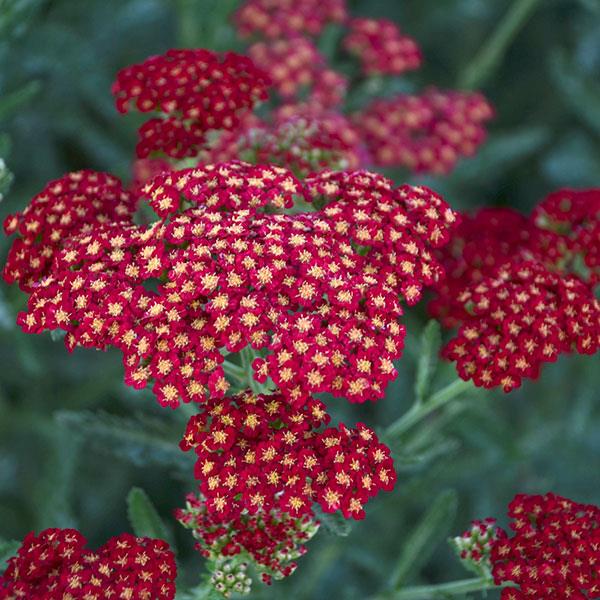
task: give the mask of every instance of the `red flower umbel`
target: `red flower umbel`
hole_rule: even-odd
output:
[[[103,224],[70,237],[55,256],[51,271],[32,291],[27,312],[19,315],[19,323],[26,332],[63,329],[67,347],[119,348],[123,352],[127,384],[142,389],[151,380],[160,404],[176,407],[180,400],[202,402],[206,395],[221,397],[227,392],[221,349],[234,354],[247,346],[267,351],[264,359],[255,362],[256,379],[270,378],[291,402],[302,404],[312,393],[329,392],[357,403],[383,396],[386,383],[397,375],[392,362],[402,354],[403,336],[401,297],[411,305],[419,300],[424,287],[433,285],[443,273],[431,250],[446,244],[456,215],[442,199],[426,188],[394,187],[388,179],[368,172],[321,172],[302,183],[286,169],[233,162],[162,174],[145,187],[151,205],[161,219],[148,226]],[[309,213],[285,214],[298,197],[322,209]]]
[[[583,354],[594,354],[600,346],[600,304],[590,293],[590,288],[576,277],[559,275],[548,270],[538,263],[509,264],[494,275],[463,291],[458,300],[469,314],[464,320],[457,334],[444,349],[443,354],[455,362],[459,375],[464,379],[472,379],[476,385],[488,388],[500,386],[507,392],[520,385],[522,378],[537,378],[541,364],[555,361],[559,354],[574,349]]]
[[[230,130],[237,126],[241,115],[251,110],[257,101],[266,99],[267,78],[247,57],[233,53],[227,53],[222,56],[209,50],[198,49],[194,50],[169,50],[166,54],[152,57],[142,63],[128,67],[119,72],[112,89],[119,112],[125,113],[133,106],[140,112],[162,112],[163,116],[148,120],[140,129],[137,150],[138,157],[144,158],[152,153],[161,152],[173,158],[180,158],[197,155],[204,146],[207,132],[211,130]]]
[[[319,528],[319,523],[307,516],[301,517],[294,517],[277,509],[253,514],[245,512],[229,521],[224,521],[208,510],[203,497],[190,494],[186,499],[186,509],[176,510],[176,517],[183,526],[192,530],[192,534],[197,541],[197,548],[214,566],[210,580],[214,588],[226,597],[233,593],[249,594],[252,581],[245,567],[250,563],[263,582],[270,584],[272,579],[279,579],[291,575],[296,568],[296,559],[303,555],[307,550],[304,544],[312,538]]]
[[[354,18],[349,21],[349,31],[344,39],[344,47],[351,53],[359,57],[364,75],[399,75],[409,70],[418,69],[421,65],[422,57],[421,52],[416,42],[411,38],[403,34],[394,22],[386,19]]]
[[[455,327],[470,315],[465,309],[465,304],[460,298],[467,287],[478,284],[485,278],[495,274],[499,268],[510,262],[557,260],[561,254],[560,239],[551,232],[541,229],[525,216],[513,209],[507,208],[483,208],[472,214],[464,214],[449,243],[442,252],[444,268],[446,276],[436,287],[436,298],[430,302],[428,309],[445,327]]]
[[[473,155],[480,144],[484,141],[486,133],[483,124],[493,116],[493,110],[482,94],[432,89],[419,96],[402,95],[387,99],[376,99],[362,112],[355,115],[355,120],[361,131],[375,164],[382,166],[403,166],[415,172],[429,172],[441,174],[451,171],[460,157]]]
[[[294,37],[285,39],[258,42],[249,47],[248,54],[255,63],[268,74],[274,87],[283,99],[295,98],[304,90],[314,84],[319,74],[324,68],[325,60],[311,40],[301,37]]]
[[[84,170],[71,173],[49,183],[22,212],[7,217],[4,223],[5,232],[9,235],[15,233],[19,234],[9,252],[3,274],[5,280],[9,283],[18,282],[22,290],[31,291],[36,283],[50,272],[53,259],[58,251],[65,245],[71,236],[92,231],[94,227],[109,223],[130,223],[136,202],[132,194],[124,190],[119,179],[109,174]]]
[[[552,194],[539,205],[530,219],[510,209],[485,209],[472,216],[465,216],[452,241],[442,253],[447,277],[437,287],[437,297],[430,305],[430,311],[448,327],[459,326],[458,334],[442,351],[446,357],[456,362],[460,376],[484,387],[502,386],[506,392],[519,386],[523,378],[536,378],[543,363],[556,360],[559,354],[574,351],[592,356],[600,347],[600,303],[594,294],[599,275],[595,261],[600,247],[595,232],[600,222],[595,191],[577,192],[567,190]]]
[[[31,533],[24,539],[17,556],[9,560],[7,569],[0,579],[0,600],[63,600],[67,598],[75,600],[93,600],[123,598],[130,600],[172,600],[175,596],[176,566],[174,556],[166,542],[157,539],[141,538],[126,534],[111,538],[97,552],[85,549],[86,540],[81,533],[72,529],[46,529],[38,535]]]
[[[504,534],[493,544],[491,557],[495,583],[499,585],[505,583],[517,584],[517,588],[507,587],[502,592],[502,600],[590,600],[600,597],[600,510],[597,506],[580,504],[568,499],[549,493],[543,496],[517,495],[509,506],[509,515],[513,520],[510,526],[514,533],[511,538]]]
[[[343,22],[346,17],[346,0],[245,0],[236,13],[235,18],[238,33],[244,37],[254,34],[270,38],[283,38],[298,34],[315,36],[319,34],[326,25],[331,22]]]
[[[195,471],[210,514],[223,521],[228,521],[245,513],[254,514],[275,509],[295,517],[311,515],[313,502],[317,502],[326,513],[341,510],[345,518],[364,518],[364,504],[381,490],[392,490],[396,477],[389,449],[379,442],[374,432],[359,422],[355,430],[345,427],[321,429],[329,420],[322,403],[313,399],[300,408],[293,408],[281,394],[261,395],[245,392],[229,398],[209,400],[204,410],[190,419],[181,446],[183,450],[194,449],[198,456]]]

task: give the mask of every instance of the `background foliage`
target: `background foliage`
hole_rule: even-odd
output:
[[[381,594],[391,582],[437,582],[465,576],[444,540],[466,528],[471,518],[502,514],[515,492],[556,492],[580,501],[600,502],[600,415],[598,359],[572,357],[545,368],[540,381],[508,395],[483,393],[453,404],[427,421],[417,433],[418,447],[408,439],[394,441],[400,473],[397,489],[369,505],[367,521],[335,534],[324,531],[315,538],[296,575],[277,587],[255,592],[255,598],[365,598]],[[196,582],[202,567],[188,533],[174,526],[170,513],[193,487],[191,459],[175,447],[186,418],[185,412],[159,409],[149,393],[132,392],[121,383],[122,370],[118,354],[78,350],[71,356],[50,336],[24,336],[13,323],[24,300],[18,290],[1,285],[0,300],[0,542],[49,526],[78,526],[95,545],[128,528],[126,498],[133,485],[143,489],[158,508],[176,540],[185,580]],[[422,45],[426,61],[422,70],[401,80],[404,91],[432,84],[452,88],[477,81],[498,110],[488,141],[475,159],[463,161],[452,175],[440,179],[389,172],[396,179],[428,183],[460,210],[487,204],[507,204],[528,211],[543,195],[562,186],[600,185],[600,2],[596,0],[516,1],[530,6],[529,20],[505,40],[489,62],[480,53],[513,3],[506,0],[356,0],[350,3],[353,13],[394,19]],[[0,207],[0,216],[19,209],[49,180],[82,167],[111,171],[127,180],[135,141],[135,118],[120,119],[113,106],[109,87],[118,68],[180,45],[224,49],[240,47],[226,19],[237,3],[231,0],[0,0],[0,153],[15,179]],[[339,401],[333,404],[334,417],[383,427],[409,408],[419,347],[418,336],[425,323],[424,310],[411,310],[407,351],[385,401],[356,408]],[[446,365],[437,374],[438,385],[451,377]],[[0,257],[5,258],[8,241],[0,241]]]

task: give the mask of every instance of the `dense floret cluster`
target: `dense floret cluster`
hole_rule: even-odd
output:
[[[519,386],[523,378],[537,378],[542,363],[555,361],[560,353],[568,352],[574,349],[581,354],[594,354],[600,346],[600,308],[596,299],[591,295],[589,287],[576,277],[553,273],[538,263],[508,264],[496,272],[494,276],[483,279],[480,283],[464,290],[458,298],[470,315],[464,319],[456,337],[451,340],[444,350],[444,355],[456,363],[459,375],[464,379],[472,379],[476,385],[490,388],[500,386],[507,392]]]
[[[257,42],[248,48],[248,56],[270,76],[273,87],[284,101],[290,102],[305,98],[308,106],[314,109],[325,109],[332,108],[341,102],[346,91],[346,80],[344,76],[327,68],[326,62],[312,40],[302,37],[289,38]],[[299,110],[292,110],[293,114],[298,114]]]
[[[305,545],[319,529],[319,523],[308,516],[294,517],[276,509],[251,513],[245,511],[235,518],[225,521],[209,511],[202,497],[191,494],[186,498],[186,507],[176,511],[176,517],[182,525],[191,530],[194,537],[197,541],[197,549],[207,559],[214,562],[215,568],[211,577],[212,585],[227,598],[230,593],[249,593],[252,581],[246,567],[250,564],[264,583],[270,584],[273,579],[280,579],[293,573],[297,566],[296,559],[303,555],[307,550]]]
[[[3,272],[4,279],[9,283],[17,282],[23,291],[31,291],[38,282],[51,271],[53,261],[56,255],[72,236],[87,233],[106,224],[118,225],[129,222],[135,209],[136,200],[132,194],[124,190],[119,179],[109,174],[86,170],[71,173],[49,183],[30,203],[22,212],[6,217],[3,230],[9,235],[18,234],[9,252]]]
[[[376,99],[354,117],[375,164],[382,166],[403,166],[415,172],[430,172],[441,174],[451,171],[460,157],[473,155],[486,136],[484,125],[493,115],[492,107],[481,94],[431,89],[420,95],[402,95],[389,98]]]
[[[488,101],[479,93],[430,89],[419,95],[400,95],[391,98],[377,97],[385,86],[382,82],[384,77],[397,77],[420,67],[423,59],[419,45],[390,20],[348,16],[343,2],[336,0],[317,3],[313,0],[278,1],[272,0],[246,0],[236,14],[235,21],[239,34],[244,38],[255,33],[260,39],[249,46],[248,53],[258,66],[268,73],[284,105],[273,107],[275,112],[283,111],[288,116],[307,116],[306,111],[334,110],[342,117],[353,119],[362,144],[369,150],[361,155],[367,165],[403,167],[416,172],[449,173],[461,157],[472,156],[486,138],[485,125],[493,116],[493,111]],[[327,61],[343,50],[356,61],[347,59],[343,74],[330,67]],[[317,44],[315,39],[327,23],[338,23]]]
[[[113,345],[123,351],[127,384],[141,389],[154,380],[154,392],[162,405],[176,406],[179,400],[201,402],[207,394],[221,398],[229,388],[222,369],[223,351],[238,352],[248,345],[256,350],[269,349],[269,356],[256,362],[257,379],[271,378],[293,403],[324,390],[356,402],[382,397],[386,383],[396,375],[392,362],[401,355],[404,333],[400,296],[412,305],[419,300],[423,287],[433,285],[443,273],[431,251],[447,242],[456,217],[450,208],[430,190],[405,186],[396,188],[384,177],[362,172],[321,173],[302,183],[285,169],[234,162],[160,175],[145,187],[151,205],[161,219],[147,226],[107,223],[70,238],[54,258],[53,269],[32,291],[27,312],[19,315],[19,324],[30,334],[58,328],[66,331],[65,343],[70,350],[79,345],[103,349]],[[277,212],[293,206],[295,196],[324,205],[320,211],[287,215]]]
[[[181,446],[183,450],[194,449],[197,455],[195,475],[201,481],[200,490],[205,498],[208,512],[218,515],[224,522],[245,513],[253,514],[277,510],[294,517],[311,516],[313,502],[317,502],[325,512],[341,511],[345,518],[364,518],[364,504],[381,490],[392,490],[396,477],[389,449],[380,443],[372,430],[360,423],[353,429],[345,427],[320,429],[330,421],[323,404],[315,399],[298,408],[293,408],[281,394],[257,394],[246,392],[234,396],[208,403],[201,413],[190,418]]]
[[[600,347],[600,304],[594,293],[598,278],[595,260],[600,245],[594,236],[600,220],[600,213],[594,201],[600,196],[596,190],[578,192],[567,190],[552,194],[538,205],[530,219],[510,209],[485,209],[472,216],[465,215],[452,241],[444,251],[443,263],[447,277],[437,288],[437,297],[430,305],[430,311],[446,326],[459,328],[458,334],[444,349],[445,356],[456,363],[460,376],[484,387],[501,386],[506,392],[519,386],[523,378],[536,378],[543,363],[555,361],[559,354],[574,351],[592,356]],[[579,205],[576,198],[584,199]]]
[[[167,543],[161,540],[136,537],[127,533],[111,538],[97,552],[86,549],[86,538],[75,529],[46,529],[38,535],[31,533],[25,537],[16,557],[10,558],[6,571],[0,578],[0,598],[4,600],[62,600],[69,599],[93,600],[125,598],[129,600],[172,600],[175,596],[175,580],[177,572],[174,556]]]
[[[206,143],[206,133],[211,130],[230,130],[237,126],[241,115],[251,110],[258,100],[266,99],[267,78],[247,57],[233,53],[219,54],[204,49],[186,50],[169,50],[166,54],[152,57],[140,64],[130,66],[119,72],[112,89],[118,110],[124,114],[133,108],[143,113],[158,112],[162,115],[146,121],[139,130],[138,157],[143,158],[155,152],[161,152],[172,158],[180,158],[197,155]]]
[[[368,76],[373,75],[399,75],[409,70],[417,69],[421,66],[422,58],[421,51],[415,40],[403,34],[395,23],[386,19],[354,18],[348,24],[349,30],[343,41],[344,47],[351,53],[357,56],[361,63],[363,73]]]
[[[327,24],[343,22],[347,17],[346,4],[345,0],[245,0],[235,14],[235,23],[239,34],[244,37],[256,34],[268,38],[284,38],[299,34],[314,36],[318,35]]]
[[[580,504],[568,499],[549,493],[543,496],[517,495],[509,506],[513,536],[501,535],[493,545],[491,555],[494,579],[497,585],[506,584],[519,586],[505,588],[502,592],[502,600],[525,600],[529,599],[544,600],[590,600],[600,597],[600,510],[597,506]]]

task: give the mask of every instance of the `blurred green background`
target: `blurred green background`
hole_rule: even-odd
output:
[[[343,538],[324,530],[314,539],[295,576],[271,588],[256,588],[252,598],[365,599],[384,591],[396,569],[404,570],[406,583],[441,582],[466,576],[444,540],[463,531],[473,517],[504,516],[506,504],[518,492],[555,492],[582,501],[600,503],[600,378],[597,358],[566,357],[544,369],[541,379],[511,394],[485,393],[455,403],[428,421],[418,434],[427,435],[428,447],[417,451],[402,443],[397,449],[400,469],[397,489],[369,504],[367,521],[353,525]],[[25,304],[20,291],[0,285],[0,537],[21,539],[28,531],[51,526],[78,526],[95,545],[128,528],[125,498],[133,484],[145,488],[175,533],[185,582],[196,583],[203,567],[188,533],[177,526],[169,514],[192,488],[191,459],[175,447],[186,417],[184,412],[160,409],[150,395],[124,388],[119,354],[79,350],[70,356],[50,335],[26,336],[14,325],[16,312]],[[422,45],[425,57],[424,69],[405,78],[406,90],[425,86],[458,87],[469,78],[473,63],[512,5],[531,4],[530,18],[507,40],[496,62],[477,74],[481,87],[498,111],[487,142],[475,158],[463,161],[452,175],[437,179],[390,172],[395,179],[423,182],[442,192],[457,209],[504,203],[527,211],[546,194],[562,186],[582,187],[600,185],[600,0],[357,0],[349,3],[352,13],[391,18]],[[136,118],[121,118],[113,107],[110,86],[117,69],[177,46],[243,49],[227,21],[238,2],[227,0],[0,0],[0,156],[14,175],[13,185],[0,205],[0,216],[22,209],[47,181],[79,167],[108,170],[128,180],[135,139]],[[332,402],[333,418],[383,427],[410,406],[419,334],[426,320],[423,307],[410,311],[407,350],[385,401],[360,407]],[[437,497],[447,490],[457,490],[457,503],[447,493],[439,523],[422,548],[409,541],[415,528]],[[439,386],[451,378],[451,368],[443,367],[438,375]],[[0,256],[4,260],[9,242],[0,240]]]

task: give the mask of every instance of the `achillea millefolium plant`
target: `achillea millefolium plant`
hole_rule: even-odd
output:
[[[506,207],[461,211],[427,185],[397,183],[376,169],[399,166],[415,174],[446,175],[482,145],[495,110],[481,92],[427,88],[421,93],[385,93],[385,83],[421,67],[425,53],[392,20],[353,16],[344,2],[246,0],[231,17],[247,53],[174,48],[119,70],[111,90],[119,113],[141,112],[130,184],[109,173],[88,169],[73,170],[49,182],[23,209],[7,216],[3,227],[12,240],[3,271],[5,282],[17,285],[27,298],[15,321],[24,334],[52,333],[76,357],[81,349],[110,351],[141,410],[154,411],[166,421],[176,412],[179,440],[161,441],[162,460],[176,462],[188,488],[169,516],[194,538],[199,561],[178,570],[175,538],[145,493],[134,486],[127,499],[132,534],[106,535],[99,549],[89,550],[84,533],[73,527],[38,528],[4,551],[7,561],[0,575],[0,600],[202,599],[273,592],[297,570],[323,529],[346,536],[348,522],[362,521],[396,489],[412,489],[406,458],[445,452],[429,444],[439,434],[431,415],[445,409],[463,410],[462,397],[485,395],[477,387],[508,393],[540,376],[543,366],[571,354],[585,355],[590,364],[600,345],[600,188],[556,190],[545,196],[528,214]],[[390,581],[372,598],[407,600],[493,591],[504,600],[592,599],[600,597],[600,508],[556,495],[519,493],[509,505],[510,534],[489,516],[449,542],[472,579],[409,587],[402,582],[431,535],[444,527],[457,497],[449,491],[428,502],[427,516],[411,536]],[[405,387],[401,364],[419,332],[413,404],[400,418],[369,425],[371,403],[381,401],[396,378]],[[333,26],[329,55],[340,59],[333,66],[314,40]],[[432,319],[420,333],[414,325],[419,303]],[[340,403],[355,404],[352,421],[338,419]],[[436,388],[439,356],[447,361],[445,383]],[[148,390],[160,408],[143,405],[142,391]],[[142,419],[138,430],[131,425],[131,437],[146,435]],[[442,345],[441,327],[454,331]]]

